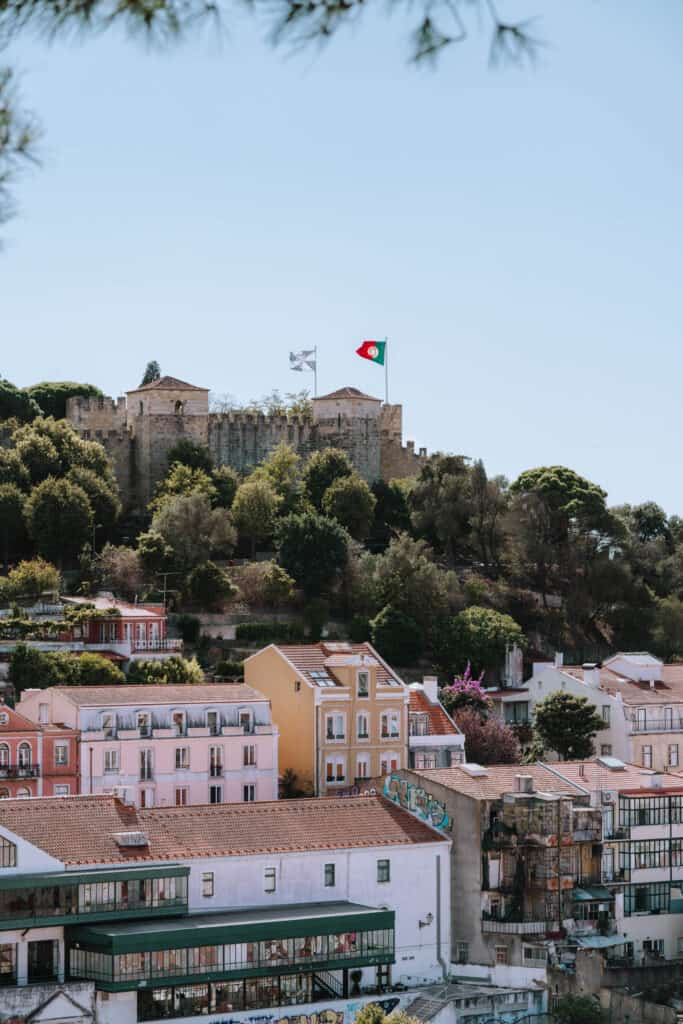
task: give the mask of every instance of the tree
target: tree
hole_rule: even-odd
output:
[[[231,516],[241,539],[250,540],[252,558],[255,554],[257,546],[273,535],[275,518],[281,499],[268,479],[255,479],[251,478],[240,485],[236,493],[231,510]]]
[[[62,465],[57,449],[48,436],[35,432],[30,432],[20,439],[16,446],[16,453],[30,475],[31,484],[36,484],[51,476],[56,477],[61,475]]]
[[[187,684],[202,683],[204,679],[204,673],[195,658],[188,660],[178,656],[174,656],[168,659],[158,660],[135,660],[128,671],[128,683],[157,684]]]
[[[29,422],[40,415],[41,410],[37,403],[26,393],[5,379],[0,378],[0,420],[14,419],[24,422]],[[2,118],[2,90],[4,82],[3,69],[0,69],[0,124],[5,124]],[[3,198],[2,191],[2,174],[0,170],[0,220],[2,220]],[[2,143],[0,136],[0,154]]]
[[[18,566],[10,571],[5,581],[4,593],[10,601],[23,605],[31,605],[42,599],[49,599],[56,600],[59,594],[61,581],[59,572],[53,564],[41,558],[34,559],[20,562]]]
[[[491,700],[486,694],[482,686],[483,678],[483,671],[477,679],[472,674],[469,661],[462,676],[456,676],[452,683],[442,688],[440,692],[440,701],[450,715],[465,709],[473,710],[481,717],[487,717],[491,709]]]
[[[149,504],[149,508],[153,513],[162,507],[165,502],[175,497],[183,495],[199,494],[206,496],[212,505],[217,503],[218,493],[211,476],[207,471],[201,468],[193,468],[186,464],[179,462],[174,462],[171,467],[169,473],[157,485],[155,497]]]
[[[213,562],[208,561],[198,565],[190,571],[185,583],[185,592],[190,603],[197,608],[208,612],[221,611],[227,601],[233,597],[236,591],[228,575]]]
[[[63,671],[59,664],[47,654],[25,644],[19,643],[11,653],[9,663],[9,678],[14,689],[15,694],[18,698],[24,689],[31,688],[45,688],[66,684]]]
[[[117,546],[107,543],[103,548],[97,559],[97,573],[104,589],[110,590],[124,599],[133,600],[142,590],[144,578],[144,571],[143,562],[140,552],[128,546]]]
[[[0,553],[7,571],[10,558],[16,556],[26,543],[26,531],[24,517],[24,508],[25,496],[16,484],[10,483],[0,484]]]
[[[209,475],[213,469],[213,460],[208,448],[189,438],[182,438],[167,452],[167,462],[170,468],[177,462],[192,469],[202,470]]]
[[[470,479],[467,461],[464,457],[437,453],[422,468],[409,497],[414,531],[437,550],[443,551],[451,565],[463,559],[470,552],[472,527],[471,520]]]
[[[87,686],[91,685],[104,686],[120,685],[126,683],[126,678],[122,670],[106,657],[96,653],[85,652],[81,654],[58,653],[48,654],[48,658],[52,658],[63,674],[64,684],[76,686]]]
[[[336,520],[345,527],[351,536],[358,540],[364,540],[369,533],[373,520],[376,500],[366,482],[356,474],[336,479],[328,488],[323,496],[322,507],[325,515]]]
[[[385,549],[392,538],[401,532],[408,532],[411,526],[410,511],[408,503],[408,489],[399,481],[394,480],[387,482],[381,480],[375,482],[372,486],[372,492],[375,498],[375,506],[373,522],[369,537],[369,546],[373,549]]]
[[[291,576],[280,566],[276,563],[271,561],[260,561],[246,564],[233,569],[231,573],[233,580],[239,589],[242,600],[251,607],[277,607],[288,603],[292,597],[295,583]]]
[[[276,530],[276,541],[279,563],[297,583],[308,597],[319,595],[328,589],[339,577],[345,566],[350,538],[344,529],[337,523],[313,512],[289,514],[280,521]]]
[[[229,510],[233,503],[236,492],[240,482],[240,478],[235,470],[228,466],[221,466],[213,470],[211,475],[211,479],[216,491],[215,504],[219,507],[224,508]]]
[[[456,660],[455,669],[459,668],[470,662],[478,671],[497,670],[503,664],[506,648],[515,646],[524,647],[526,642],[522,629],[510,616],[492,609],[478,606],[470,606],[455,617],[451,624],[452,634],[448,637],[448,624],[444,624],[446,639],[450,640],[450,654]],[[438,650],[442,661],[445,645]]]
[[[93,470],[80,466],[75,466],[68,472],[67,479],[83,489],[88,498],[92,509],[94,523],[103,528],[107,534],[112,529],[121,512],[121,505],[118,494],[118,489],[111,479],[104,478]]]
[[[423,649],[423,636],[417,623],[403,612],[387,604],[369,624],[372,643],[383,657],[388,661],[403,666],[413,665],[418,661]]]
[[[171,546],[160,533],[152,530],[138,535],[137,544],[137,551],[140,557],[145,573],[151,575],[172,570],[174,552]]]
[[[92,522],[92,508],[85,490],[68,480],[59,480],[49,477],[34,488],[26,504],[26,519],[29,532],[39,553],[59,565],[66,559],[73,559],[89,539]]]
[[[534,737],[547,750],[555,751],[562,760],[586,759],[592,757],[594,752],[593,739],[597,732],[604,728],[605,724],[593,705],[584,696],[575,696],[566,692],[557,692],[551,694],[534,707]]]
[[[303,472],[303,485],[304,495],[316,511],[322,511],[322,502],[326,491],[337,479],[352,475],[353,468],[347,456],[343,451],[333,448],[328,448],[321,452],[314,453],[308,461]]]
[[[103,397],[102,391],[97,387],[91,384],[66,381],[58,382],[42,382],[31,386],[25,389],[26,394],[36,402],[43,415],[52,417],[58,420],[66,417],[66,404],[69,398],[76,397],[88,398],[93,397]]]
[[[260,478],[268,480],[281,500],[281,511],[285,514],[297,510],[300,500],[302,473],[301,458],[287,442],[280,442],[254,472],[250,479],[254,480]]]
[[[30,474],[15,449],[0,448],[0,484],[14,484],[23,491],[29,491],[31,484]]]
[[[454,720],[465,736],[465,747],[468,761],[481,764],[516,764],[521,762],[521,748],[515,733],[509,726],[495,718],[483,718],[474,707],[464,707],[454,713]]]
[[[605,1020],[605,1015],[596,997],[588,995],[566,995],[559,998],[555,1003],[553,1009],[553,1014],[557,1024],[602,1024]]]
[[[142,387],[160,379],[161,377],[161,371],[159,363],[155,360],[152,360],[146,365],[140,385]]]
[[[172,550],[174,559],[180,568],[188,570],[199,563],[207,561],[214,552],[227,555],[234,546],[236,535],[228,513],[221,509],[211,509],[210,500],[204,495],[196,493],[170,498],[152,517],[151,532],[162,537]]]
[[[653,635],[657,651],[667,660],[683,655],[683,602],[678,596],[671,596],[662,599],[657,602],[656,614]]]

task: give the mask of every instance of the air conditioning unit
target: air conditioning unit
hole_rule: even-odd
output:
[[[121,848],[146,847],[149,845],[149,838],[147,834],[141,831],[130,831],[126,832],[121,832],[112,834],[113,841]]]
[[[602,791],[602,804],[610,804],[616,802],[616,794],[611,791]]]

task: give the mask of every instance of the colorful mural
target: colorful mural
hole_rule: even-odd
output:
[[[412,813],[440,831],[451,832],[453,825],[443,802],[436,799],[422,787],[409,782],[400,776],[392,774],[386,777],[384,785],[384,795],[391,800]]]

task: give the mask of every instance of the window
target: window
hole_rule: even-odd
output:
[[[457,942],[457,962],[461,964],[467,963],[469,960],[469,944],[466,942]]]
[[[642,766],[646,768],[652,768],[652,745],[643,745],[642,750]]]
[[[300,692],[301,688],[301,684],[300,680],[295,680],[294,683],[294,690],[296,693]]]
[[[679,755],[678,744],[670,744],[668,747],[668,764],[670,767],[674,767],[678,766],[679,762]]]
[[[176,787],[175,792],[175,806],[186,806],[188,802],[188,791],[187,787]]]
[[[381,738],[398,738],[400,734],[400,720],[398,711],[391,711],[382,713],[381,718]]]
[[[673,728],[673,709],[670,707],[666,707],[663,709],[664,715],[664,728],[669,730]]]
[[[256,747],[253,745],[245,745],[243,748],[243,766],[256,766]]]
[[[367,779],[369,776],[369,764],[367,755],[358,756],[356,770],[356,779]]]
[[[182,736],[186,734],[186,716],[184,711],[174,711],[172,715],[172,725],[176,736]]]
[[[369,717],[367,713],[360,713],[357,717],[357,737],[360,739],[367,739],[369,736]]]
[[[15,794],[17,798],[30,798],[31,794],[27,788],[21,787],[23,788],[18,789]]]
[[[377,862],[377,883],[386,883],[390,882],[390,859],[379,859]]]
[[[243,786],[243,802],[255,802],[255,784],[248,784]]]
[[[27,743],[21,743],[18,748],[18,766],[21,768],[30,768],[31,764],[31,746]]]
[[[184,770],[189,769],[190,763],[190,752],[188,747],[175,748],[175,764],[176,770]]]
[[[602,715],[602,719],[606,727],[609,727],[610,723],[610,712],[611,710],[609,705],[602,705],[601,711]]]
[[[7,743],[2,743],[0,746],[0,769],[8,768],[10,763],[10,749]]]
[[[201,881],[202,895],[205,898],[212,898],[214,895],[214,872],[203,872]]]
[[[68,765],[68,743],[56,743],[54,749],[54,760],[55,766],[64,766]]]
[[[343,757],[328,757],[326,760],[326,779],[327,783],[341,783],[345,781],[346,775],[346,759]]]
[[[343,740],[345,737],[345,716],[338,714],[326,715],[326,740]]]
[[[612,744],[602,744],[600,750],[601,748],[601,756],[612,756]]]
[[[151,780],[153,776],[152,769],[152,749],[147,748],[140,750],[140,781]]]
[[[118,772],[120,765],[119,751],[116,749],[110,749],[104,751],[104,772],[109,773]]]
[[[44,703],[39,703],[39,724],[47,724],[49,721],[49,705]]]
[[[209,752],[209,775],[213,778],[218,778],[222,776],[223,772],[223,748],[219,746],[211,746]]]
[[[505,945],[496,945],[495,950],[495,963],[498,964],[504,965],[508,963],[508,947]]]
[[[380,775],[387,775],[399,769],[400,765],[400,759],[397,753],[391,752],[386,752],[381,755],[380,760]]]
[[[206,712],[206,720],[210,735],[214,736],[219,735],[220,727],[219,715],[217,711],[214,710]]]
[[[336,883],[335,880],[335,863],[329,863],[324,865],[324,887],[334,887]]]
[[[369,673],[366,671],[359,671],[357,674],[357,696],[360,698],[368,697],[369,693]]]
[[[101,727],[105,738],[113,738],[116,733],[116,727],[115,716],[111,713],[103,713],[101,717]]]
[[[250,709],[240,709],[238,716],[239,726],[242,728],[243,732],[248,734],[254,732],[253,713]]]
[[[211,785],[209,788],[209,802],[212,804],[218,804],[222,803],[222,785]]]
[[[140,795],[139,804],[141,808],[154,807],[154,791],[151,789],[144,788],[140,790]]]
[[[16,944],[10,944],[2,943],[0,946],[0,985],[16,983]]]
[[[53,788],[53,796],[68,796],[70,793],[70,786],[67,784],[55,784]]]
[[[269,893],[274,893],[276,890],[276,867],[267,867],[264,871],[264,892]]]
[[[427,753],[423,752],[417,752],[415,756],[415,766],[417,770],[432,769],[437,769],[437,752],[431,752]]]
[[[15,867],[17,862],[16,853],[16,845],[0,835],[0,867],[4,868],[9,867]]]
[[[143,738],[151,736],[152,732],[151,723],[151,717],[149,713],[145,712],[141,712],[137,714],[137,727],[139,736]]]

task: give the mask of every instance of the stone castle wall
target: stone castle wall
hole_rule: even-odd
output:
[[[343,406],[332,416],[332,408],[321,410],[328,415],[312,418],[256,414],[245,412],[209,413],[207,400],[204,413],[197,396],[165,391],[163,406],[146,402],[141,409],[137,392],[130,399],[128,408],[125,400],[72,398],[67,402],[67,419],[82,437],[102,443],[113,462],[124,505],[127,509],[144,507],[154,494],[155,486],[168,470],[167,453],[181,438],[188,438],[208,447],[216,465],[227,465],[242,473],[249,472],[266,458],[280,442],[286,442],[304,459],[317,452],[333,446],[345,452],[361,476],[369,483],[417,474],[426,457],[424,448],[416,453],[412,442],[402,443],[402,406],[384,404],[372,415],[349,415]]]

